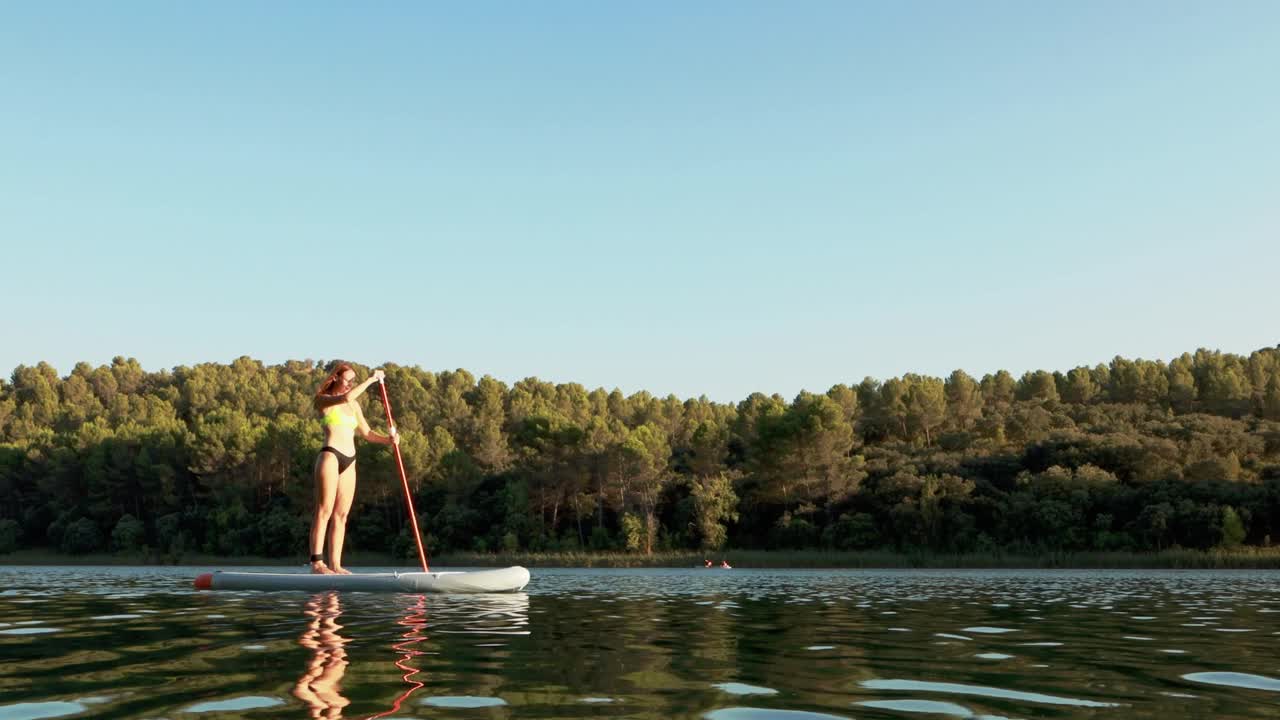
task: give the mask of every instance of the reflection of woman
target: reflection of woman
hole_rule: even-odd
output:
[[[372,383],[383,380],[384,372],[376,369],[371,377],[355,386],[355,372],[348,364],[338,364],[322,384],[314,400],[315,407],[322,415],[321,422],[324,428],[324,444],[315,462],[316,503],[310,539],[310,564],[313,573],[330,574],[350,574],[341,564],[347,517],[351,507],[356,483],[354,438],[357,430],[365,440],[382,444],[398,443],[398,435],[393,427],[390,435],[373,432],[366,421],[357,400]],[[329,537],[332,564],[327,566],[324,561],[324,552],[326,529]]]
[[[343,709],[351,702],[341,694],[340,684],[348,664],[345,647],[347,640],[338,633],[344,627],[337,622],[341,609],[338,593],[332,592],[314,596],[307,601],[304,612],[310,618],[307,629],[298,641],[301,645],[313,651],[306,670],[295,686],[293,694],[309,706],[313,718],[341,718]]]

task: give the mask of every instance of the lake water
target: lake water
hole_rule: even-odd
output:
[[[486,596],[196,592],[189,583],[203,568],[0,568],[0,720],[70,717],[169,718],[425,717],[454,718],[707,718],[711,720],[820,720],[826,718],[1280,718],[1280,572],[573,570],[533,568],[533,580],[524,593]]]

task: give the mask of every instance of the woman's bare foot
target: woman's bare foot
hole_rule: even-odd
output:
[[[337,574],[334,570],[330,569],[321,559],[310,563],[311,570],[312,574]]]
[[[331,571],[332,573],[337,574],[348,575],[352,574],[350,571],[340,566],[335,566]]]

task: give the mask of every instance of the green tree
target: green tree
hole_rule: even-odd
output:
[[[668,468],[671,452],[664,433],[652,424],[647,423],[632,431],[621,447],[625,472],[645,525],[643,549],[646,554],[651,554],[658,530],[657,507],[660,496],[671,479],[671,474]]]
[[[1072,370],[1067,374],[1065,386],[1061,398],[1068,403],[1086,404],[1095,398],[1098,392],[1097,386],[1094,382],[1092,374],[1088,368],[1079,367]]]
[[[1198,350],[1193,357],[1198,396],[1206,408],[1212,412],[1235,416],[1239,414],[1248,402],[1251,390],[1246,372],[1237,358],[1227,357],[1221,353]]]
[[[1010,374],[1003,369],[993,375],[989,374],[984,376],[981,382],[980,387],[986,408],[1000,409],[1007,406],[1014,401],[1016,383]]]
[[[950,374],[945,382],[944,389],[946,398],[947,414],[955,427],[961,430],[968,430],[981,415],[983,402],[979,386],[975,380],[963,371],[957,369]]]
[[[1184,413],[1192,411],[1197,398],[1196,380],[1192,372],[1193,362],[1191,356],[1185,353],[1171,362],[1168,368],[1168,394],[1170,405],[1175,412]]]
[[[728,477],[722,473],[716,476],[690,479],[691,495],[694,501],[696,523],[701,549],[718,550],[723,546],[727,537],[726,523],[738,521],[739,515],[737,508],[738,498]]]
[[[909,375],[905,378],[908,386],[906,401],[908,426],[914,431],[923,432],[926,445],[932,445],[933,433],[943,422],[946,416],[946,395],[944,382],[938,378]]]
[[[829,507],[843,500],[855,489],[862,476],[853,468],[849,454],[854,444],[853,429],[844,418],[843,410],[826,396],[801,393],[793,404],[782,414],[762,417],[758,425],[757,442],[752,454],[754,460],[752,468],[760,484],[757,494],[757,500],[782,506],[783,510],[790,510],[801,504],[821,502]]]
[[[1234,508],[1228,505],[1222,508],[1222,539],[1221,546],[1229,549],[1237,547],[1243,542],[1246,536],[1246,530],[1240,517]]]
[[[1268,379],[1266,384],[1261,413],[1263,417],[1269,420],[1280,420],[1280,374],[1272,374]]]
[[[879,388],[879,401],[875,408],[882,419],[882,425],[893,428],[900,439],[911,440],[911,434],[908,428],[909,409],[908,404],[909,383],[905,379],[889,378]]]
[[[1033,401],[1044,403],[1057,403],[1059,399],[1056,380],[1051,373],[1042,370],[1038,371],[1025,373],[1017,385],[1016,397],[1020,400]]]
[[[491,472],[502,472],[510,466],[511,456],[503,426],[505,420],[504,401],[507,391],[503,384],[485,375],[467,397],[473,410],[470,419],[469,446],[474,448],[474,456],[478,464]]]
[[[833,386],[828,390],[827,395],[830,399],[840,406],[844,412],[845,420],[851,425],[857,422],[861,411],[858,394],[856,390],[844,384],[838,384]]]

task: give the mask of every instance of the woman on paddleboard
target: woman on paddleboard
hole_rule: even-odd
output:
[[[321,415],[321,423],[324,429],[324,443],[315,462],[316,496],[315,512],[310,537],[310,564],[313,574],[350,574],[341,563],[347,517],[352,504],[356,481],[355,435],[357,431],[367,441],[388,445],[398,443],[400,439],[393,426],[390,436],[374,432],[367,423],[357,400],[373,383],[381,381],[385,376],[382,370],[375,370],[371,377],[355,385],[355,371],[348,365],[340,362],[321,385],[314,399],[314,406]],[[331,565],[324,563],[326,529],[329,541]]]

